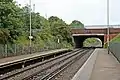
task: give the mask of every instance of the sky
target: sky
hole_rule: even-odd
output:
[[[62,19],[67,23],[69,24],[70,23],[74,20],[78,20],[82,22],[85,25],[106,25],[107,23],[107,14],[106,16],[107,12],[107,0],[31,0],[33,5],[34,3],[35,5],[35,12],[39,12],[41,16],[47,17],[47,18],[51,16],[57,16]],[[110,23],[111,25],[115,25],[120,24],[120,16],[119,18],[120,12],[120,4],[119,6],[120,0],[110,0]],[[16,0],[17,2],[23,6],[26,6],[24,5],[29,4],[29,0]]]

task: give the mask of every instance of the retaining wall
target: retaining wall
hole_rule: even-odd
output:
[[[109,50],[110,48],[110,50],[120,63],[120,43],[114,42],[115,43],[110,43]]]

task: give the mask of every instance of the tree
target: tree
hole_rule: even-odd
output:
[[[25,45],[29,44],[29,40],[28,38],[29,34],[30,18],[30,13],[29,15],[30,10],[29,5],[23,6],[25,7],[20,7],[12,0],[2,0],[2,1],[0,5],[0,42],[1,44],[12,43],[16,43],[25,44]],[[32,20],[32,36],[34,36],[33,40],[32,38],[32,43],[37,44],[45,45],[47,46],[48,44],[52,46],[53,42],[55,44],[59,44],[57,43],[58,38],[60,40],[60,44],[64,44],[67,45],[67,44],[71,45],[72,43],[71,33],[70,28],[63,20],[55,16],[51,16],[48,20],[41,16],[39,13],[31,12]]]
[[[56,40],[59,38],[60,41],[62,43],[63,42],[66,41],[67,43],[72,44],[71,31],[70,31],[70,27],[62,19],[59,19],[58,17],[55,16],[52,16],[48,19],[50,23],[51,32],[52,34],[56,38]],[[56,41],[56,42],[58,42]]]
[[[69,25],[73,28],[84,28],[84,24],[77,20],[76,20],[72,21],[73,22]]]
[[[6,44],[10,38],[9,31],[7,29],[1,28],[0,29],[0,44]]]
[[[14,1],[13,3],[13,0],[3,0],[2,2],[1,0],[0,7],[0,24],[1,22],[0,28],[3,28],[8,30],[12,40],[8,40],[13,42],[16,38],[17,40],[17,37],[21,34],[20,30],[23,25],[21,24],[23,24],[21,18],[20,19],[21,15],[20,16],[21,8],[20,10],[19,6],[16,5]]]

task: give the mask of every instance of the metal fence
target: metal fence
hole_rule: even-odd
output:
[[[115,43],[110,43],[110,50],[117,59],[120,63],[120,43],[115,42],[117,43],[113,42]]]
[[[6,44],[4,45],[0,44],[0,58],[3,58],[13,56],[17,56],[21,55],[30,54],[30,50],[32,54],[33,53],[45,51],[49,50],[58,49],[62,48],[63,46],[59,44],[50,44],[52,45],[48,44],[47,44],[43,47],[39,46],[41,45],[32,44],[32,45],[30,48],[29,45],[24,46],[26,45],[12,44]]]

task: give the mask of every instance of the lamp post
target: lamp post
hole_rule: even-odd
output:
[[[107,0],[107,37],[108,49],[108,55],[109,53],[109,36],[110,32],[109,23],[109,0]]]
[[[30,33],[29,31],[30,35],[29,33],[30,45],[30,54],[31,52],[31,42],[33,37],[31,33],[31,0],[29,0],[30,10]]]

